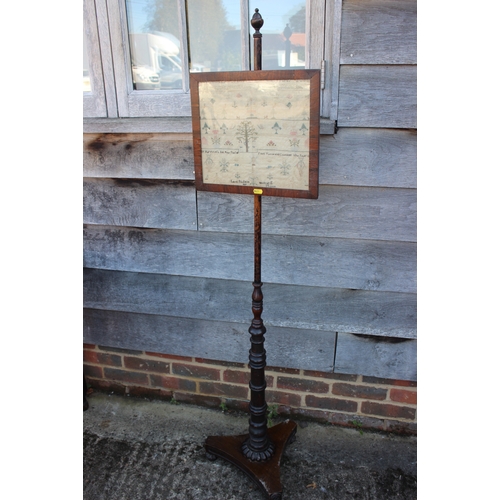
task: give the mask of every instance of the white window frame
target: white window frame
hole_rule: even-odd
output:
[[[179,132],[186,131],[191,114],[191,106],[189,88],[189,70],[187,52],[187,40],[185,0],[178,0],[179,31],[181,35],[181,57],[183,64],[183,88],[176,90],[134,90],[131,71],[130,53],[125,0],[83,0],[87,8],[86,23],[91,25],[97,19],[94,27],[89,26],[91,37],[87,40],[92,49],[89,53],[89,61],[100,56],[100,64],[95,62],[94,66],[102,66],[101,77],[103,84],[95,86],[91,80],[92,89],[96,88],[96,97],[101,106],[104,98],[105,113],[100,107],[98,112],[86,113],[87,117],[104,117],[126,119],[119,124],[115,119],[114,127],[110,124],[110,131],[117,131],[117,125],[125,131],[134,131],[132,119],[138,127],[137,131],[158,131],[158,118],[170,117],[178,122]],[[340,47],[340,17],[342,0],[306,0],[306,68],[322,68],[324,72],[322,77],[323,87],[321,108],[322,128],[325,120],[333,122],[336,118],[335,76],[338,84],[338,61],[335,61],[335,53]],[[242,35],[242,70],[249,70],[250,46],[253,42],[248,5],[248,0],[240,0]],[[92,122],[88,121],[87,131],[104,131],[102,122],[96,127],[92,128]],[[95,15],[88,14],[95,1]],[[98,80],[98,67],[95,72]]]

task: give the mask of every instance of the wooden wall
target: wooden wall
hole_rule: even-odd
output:
[[[302,200],[268,197],[263,198],[262,272],[268,365],[416,380],[416,5],[416,0],[345,0],[342,5],[337,134],[321,134],[319,200]],[[248,362],[253,270],[253,196],[197,192],[194,186],[192,139],[189,131],[178,133],[103,133],[88,125],[84,138],[84,341],[103,345],[230,361]]]

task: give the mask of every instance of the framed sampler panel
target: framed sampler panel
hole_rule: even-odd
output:
[[[196,187],[200,190],[222,192],[317,199],[318,195],[320,78],[320,70],[282,70],[274,71],[190,73]]]

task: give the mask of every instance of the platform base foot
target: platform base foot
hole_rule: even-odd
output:
[[[249,436],[248,434],[233,436],[212,436],[208,437],[205,443],[205,449],[208,455],[216,456],[225,459],[247,474],[261,489],[269,500],[281,500],[282,496],[282,486],[280,478],[280,464],[283,452],[287,444],[293,441],[296,433],[297,427],[296,423],[288,420],[268,429],[268,433],[270,440],[274,443],[275,449],[274,453],[270,459],[264,462],[260,461],[253,461],[246,458],[242,451],[242,446]]]

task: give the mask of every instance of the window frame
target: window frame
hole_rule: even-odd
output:
[[[96,9],[94,0],[84,0],[83,5],[83,33],[86,43],[87,54],[91,91],[87,92],[83,92],[83,111],[84,117],[108,117],[105,94],[104,79],[102,70],[97,20]]]
[[[96,27],[92,28],[94,34],[99,26],[99,38],[93,37],[87,42],[93,46],[88,59],[100,58],[100,63],[94,65],[104,67],[104,54],[107,50],[110,63],[107,71],[102,71],[104,104],[107,109],[106,114],[99,108],[99,114],[84,113],[87,124],[83,131],[95,131],[93,124],[99,123],[102,132],[102,120],[91,120],[102,117],[123,119],[127,123],[115,121],[109,123],[110,131],[116,131],[116,127],[130,131],[134,131],[132,120],[138,125],[137,131],[158,131],[163,128],[158,122],[163,118],[170,118],[174,121],[168,129],[176,128],[176,121],[180,131],[186,131],[186,125],[191,115],[191,103],[189,87],[189,71],[187,51],[186,9],[185,0],[177,0],[181,49],[181,57],[184,70],[182,90],[134,90],[130,69],[130,55],[128,29],[125,0],[84,0],[84,5],[95,3]],[[334,131],[335,110],[331,103],[335,101],[335,91],[332,85],[335,81],[333,49],[334,42],[333,27],[340,24],[338,19],[330,20],[332,12],[338,14],[332,4],[341,6],[342,0],[306,0],[306,68],[323,69],[320,113],[322,118],[322,130],[327,129],[329,133]],[[250,45],[252,41],[248,0],[240,0],[242,56],[242,70],[250,70]],[[85,21],[92,26],[94,18],[87,15]],[[109,40],[109,46],[106,46],[105,40]],[[339,39],[341,33],[336,33]]]

